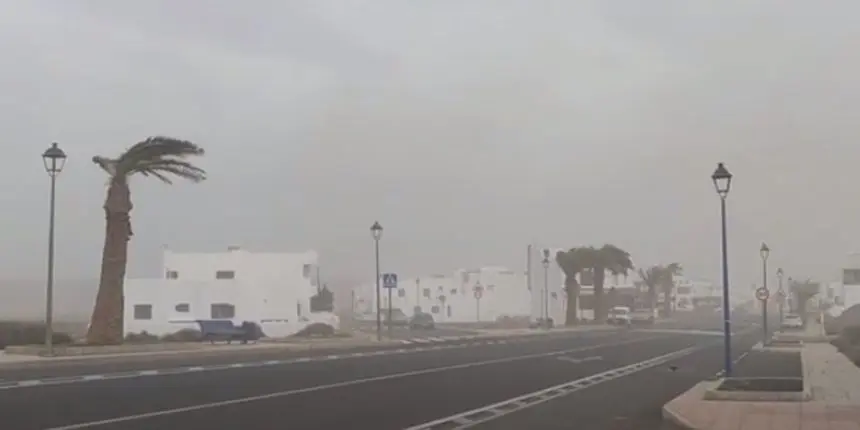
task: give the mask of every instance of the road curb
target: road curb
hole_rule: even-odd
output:
[[[669,423],[679,430],[696,430],[698,429],[679,413],[672,410],[672,403],[687,394],[687,391],[664,405],[661,413],[663,420]]]

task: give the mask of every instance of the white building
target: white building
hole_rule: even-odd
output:
[[[502,267],[486,267],[480,269],[455,271],[452,276],[432,275],[399,279],[397,288],[390,291],[392,309],[398,309],[408,316],[412,316],[417,309],[432,314],[437,322],[467,322],[494,321],[503,316],[513,317],[530,315],[530,293],[525,285],[524,276]],[[354,289],[355,311],[361,314],[374,314],[376,309],[375,284],[367,284]],[[389,290],[381,289],[381,311],[387,312],[389,300]]]
[[[163,278],[149,279],[126,279],[125,285],[124,310],[124,333],[138,333],[143,331],[158,335],[173,333],[184,328],[199,328],[194,320],[226,319],[238,324],[244,321],[257,322],[268,337],[279,337],[295,333],[311,322],[320,321],[337,326],[336,317],[328,313],[310,314],[310,299],[317,291],[312,282],[312,272],[317,262],[317,254],[312,251],[301,253],[256,253],[231,246],[226,252],[196,253],[180,253],[165,249],[163,259]]]

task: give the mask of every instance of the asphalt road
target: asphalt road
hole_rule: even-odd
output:
[[[582,333],[536,337],[526,342],[482,343],[451,348],[427,349],[413,353],[373,353],[330,359],[324,357],[286,364],[238,368],[16,388],[0,390],[0,427],[19,430],[124,429],[340,429],[405,429],[475,410],[475,416],[493,417],[475,428],[524,429],[657,429],[660,405],[696,382],[719,371],[722,361],[721,339],[713,336],[619,331]],[[501,413],[479,409],[571,381],[579,381],[575,390],[566,395],[561,388],[534,400],[524,399]],[[748,349],[756,340],[749,336],[736,336],[736,356]]]

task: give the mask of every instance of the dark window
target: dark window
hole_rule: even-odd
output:
[[[405,297],[405,290],[403,289],[398,289],[398,297]]]
[[[304,264],[303,267],[303,277],[307,279],[309,279],[311,275],[311,273],[312,265],[308,264]]]
[[[438,314],[440,311],[440,307],[435,305],[431,307],[431,313],[436,314]]]
[[[218,279],[235,279],[235,271],[229,270],[218,270],[220,271],[216,271],[215,278]]]
[[[175,306],[175,311],[177,312],[186,313],[190,311],[190,305],[187,303],[180,303]]]
[[[843,269],[843,285],[860,285],[860,269]]]
[[[152,320],[152,305],[134,305],[134,320]]]
[[[426,298],[430,298],[431,296],[431,289],[429,288],[424,288],[423,291],[423,296]]]
[[[230,319],[235,317],[235,306],[231,304],[225,303],[216,303],[211,305],[211,309],[210,313],[212,319]]]
[[[450,294],[452,295],[456,295],[458,290],[455,288],[454,288],[450,290]]]
[[[173,270],[170,270],[166,271],[166,279],[178,279],[179,275],[178,276],[178,271]]]
[[[594,272],[590,269],[586,269],[579,273],[581,274],[579,276],[581,286],[593,286],[594,282]]]

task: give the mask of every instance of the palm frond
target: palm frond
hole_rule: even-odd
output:
[[[145,176],[151,176],[169,184],[173,183],[172,176],[198,182],[206,179],[206,171],[190,163],[186,159],[192,156],[201,156],[205,154],[204,150],[193,142],[164,136],[154,136],[137,143],[127,150],[116,159],[111,159],[104,157],[93,157],[93,161],[113,177],[127,177],[138,173]]]

